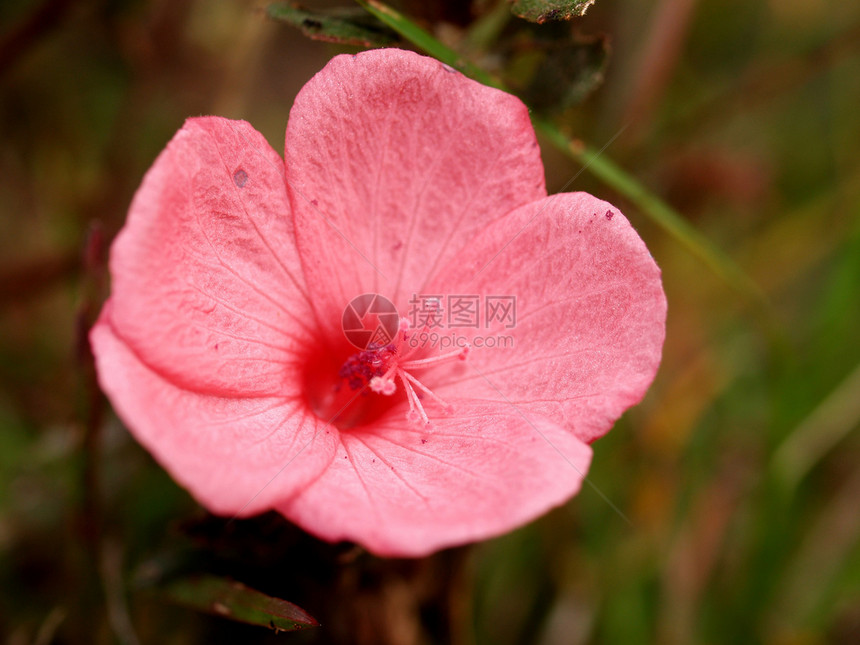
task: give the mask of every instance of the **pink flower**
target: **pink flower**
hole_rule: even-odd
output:
[[[335,58],[303,88],[291,110],[283,160],[248,123],[215,117],[190,118],[154,163],[137,193],[111,254],[112,294],[91,334],[101,385],[134,435],[199,502],[217,514],[246,516],[273,509],[325,540],[355,540],[377,554],[408,557],[503,533],[570,499],[578,490],[590,463],[591,443],[646,392],[660,361],[666,306],[658,268],[626,219],[612,206],[584,193],[546,196],[541,160],[527,110],[517,98],[478,84],[432,59],[397,50],[378,50]],[[354,297],[377,293],[393,302],[403,321],[418,313],[443,327],[401,324],[392,340],[362,350],[348,342],[342,327],[345,309]],[[457,296],[479,304],[478,327],[455,325],[473,321],[451,309]]]

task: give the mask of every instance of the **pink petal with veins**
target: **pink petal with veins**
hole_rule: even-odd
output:
[[[100,383],[121,418],[126,421],[136,437],[171,474],[202,504],[214,512],[228,516],[246,516],[262,512],[292,495],[323,472],[335,455],[338,431],[310,413],[305,402],[296,396],[221,397],[186,390],[170,382],[145,365],[115,333],[111,323],[112,307],[107,305],[91,334]]]
[[[411,294],[422,289],[431,275],[446,265],[477,231],[514,208],[546,195],[540,152],[526,107],[516,97],[479,84],[433,59],[398,50],[372,50],[353,56],[338,56],[304,86],[292,108],[286,134],[286,170],[291,204],[295,212],[298,243],[309,284],[326,285],[315,294],[313,304],[332,335],[340,335],[338,316],[349,299],[366,292],[383,293],[403,311]]]
[[[513,346],[474,347],[468,362],[469,369],[434,386],[439,395],[510,401],[528,412],[546,415],[569,428],[582,440],[589,443],[607,432],[624,410],[641,401],[659,366],[665,331],[666,305],[659,269],[640,238],[623,215],[611,205],[585,193],[554,195],[520,208],[492,224],[463,250],[442,274],[432,281],[429,292],[466,293],[516,297],[516,315],[513,329],[498,321],[489,329],[457,329],[459,335],[474,342],[474,337],[505,339]]]
[[[463,399],[454,402],[457,413],[434,421],[433,430],[426,432],[405,426],[397,417],[383,420],[366,429],[342,433],[337,455],[321,477],[291,501],[277,508],[287,516],[325,539],[357,541],[378,555],[418,557],[451,545],[492,537],[527,522],[570,498],[578,491],[590,463],[591,449],[571,434],[543,417],[524,414],[514,406]]]
[[[229,396],[270,395],[282,392],[289,366],[298,363],[300,353],[314,335],[313,313],[308,304],[304,278],[297,258],[291,215],[283,179],[283,163],[258,132],[244,122],[210,117],[189,119],[150,168],[131,205],[127,222],[111,248],[112,320],[115,332],[149,367],[177,385],[203,393]]]

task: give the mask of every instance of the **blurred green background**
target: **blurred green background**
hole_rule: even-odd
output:
[[[296,91],[343,46],[317,42],[266,16],[265,5],[235,0],[106,0],[89,2],[4,0],[0,8],[0,642],[11,645],[61,643],[536,643],[540,644],[739,643],[802,645],[860,643],[860,214],[860,3],[814,0],[598,0],[583,19],[537,27],[504,15],[495,2],[404,2],[397,5],[443,41],[523,90],[533,103],[552,103],[530,79],[541,61],[561,59],[566,44],[604,33],[612,51],[598,88],[552,116],[564,130],[606,153],[724,250],[765,291],[772,308],[772,324],[762,321],[733,290],[637,208],[585,172],[566,190],[586,190],[622,206],[663,269],[670,311],[663,365],[651,391],[596,448],[590,483],[570,504],[505,537],[417,561],[382,561],[344,545],[323,545],[273,516],[229,524],[205,515],[126,433],[95,388],[85,336],[107,292],[104,255],[145,170],[188,115],[213,114],[249,120],[280,151],[289,108]],[[207,615],[169,602],[163,581],[177,573],[206,571],[230,577],[300,605],[324,625],[299,634],[281,634]],[[549,192],[559,191],[581,168],[547,145],[543,147]],[[563,68],[547,87],[573,85]]]

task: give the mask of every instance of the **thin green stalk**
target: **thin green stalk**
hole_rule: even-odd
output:
[[[766,296],[730,257],[713,244],[678,213],[611,160],[605,153],[597,151],[577,141],[572,141],[553,124],[533,115],[533,124],[552,144],[600,180],[635,204],[644,215],[661,228],[724,281],[754,308],[772,342],[780,346],[779,334]],[[378,0],[356,0],[360,5],[407,40],[433,57],[461,71],[468,76],[486,85],[508,91],[503,82],[464,58],[403,15]]]
[[[780,482],[789,493],[793,493],[799,483],[818,462],[856,428],[860,419],[860,364],[787,436],[771,458],[771,467]]]

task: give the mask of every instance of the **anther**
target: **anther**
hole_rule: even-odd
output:
[[[372,391],[378,393],[388,396],[392,395],[396,390],[396,385],[393,379],[383,377],[375,376],[369,381],[369,386]]]

